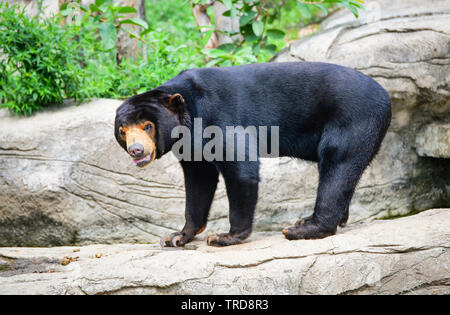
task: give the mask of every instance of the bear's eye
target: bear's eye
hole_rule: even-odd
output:
[[[144,131],[149,132],[152,130],[152,125],[151,124],[147,124],[146,126],[145,124]]]
[[[123,137],[125,136],[125,132],[121,127],[119,130],[119,134]]]

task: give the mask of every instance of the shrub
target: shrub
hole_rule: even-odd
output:
[[[29,115],[34,111],[50,104],[59,104],[66,98],[82,98],[78,91],[81,69],[80,63],[78,59],[77,42],[73,40],[73,34],[59,24],[57,17],[43,20],[28,17],[22,9],[15,5],[10,6],[7,2],[2,2],[0,8],[0,106],[9,108],[11,113]]]

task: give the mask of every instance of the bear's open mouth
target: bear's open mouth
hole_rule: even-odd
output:
[[[153,154],[154,153],[147,155],[144,157],[140,159],[132,159],[132,163],[137,166],[139,167],[143,167],[152,162],[152,158]]]

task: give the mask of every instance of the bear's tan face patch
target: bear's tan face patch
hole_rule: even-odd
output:
[[[119,133],[121,137],[126,143],[126,147],[128,148],[128,152],[130,153],[129,149],[132,145],[137,144],[143,146],[143,153],[140,158],[136,158],[132,157],[132,163],[139,167],[144,167],[154,161],[156,157],[156,147],[155,138],[156,132],[154,122],[146,121],[141,123],[125,126],[120,126]]]

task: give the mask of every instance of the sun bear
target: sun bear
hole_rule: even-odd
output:
[[[296,222],[292,227],[285,228],[282,232],[288,240],[323,238],[335,234],[338,226],[344,226],[349,216],[349,205],[358,181],[364,170],[375,156],[386,133],[391,119],[391,105],[389,95],[376,81],[360,72],[346,67],[324,63],[291,62],[287,63],[266,63],[220,68],[187,69],[163,84],[145,93],[130,97],[116,110],[115,127],[115,137],[137,167],[143,167],[160,158],[177,146],[184,175],[186,195],[185,224],[182,230],[161,239],[161,245],[170,247],[183,246],[204,230],[220,173],[224,178],[229,205],[230,229],[228,233],[208,235],[207,245],[224,246],[242,243],[251,234],[254,214],[258,198],[259,166],[261,139],[270,140],[266,151],[277,151],[277,156],[285,156],[318,162],[319,182],[313,214]],[[245,133],[240,142],[224,143],[231,138],[226,136],[229,126],[241,126]],[[204,136],[207,130],[223,134],[215,139],[215,148],[209,148],[213,158],[204,154],[210,138]],[[252,139],[258,150],[252,149]],[[186,145],[180,147],[181,137]],[[239,160],[239,146],[243,149]]]

